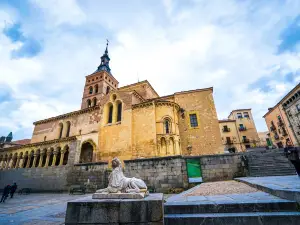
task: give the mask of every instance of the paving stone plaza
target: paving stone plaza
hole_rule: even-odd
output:
[[[243,180],[243,182],[230,181],[218,182],[204,183],[179,194],[165,195],[164,214],[165,224],[260,224],[289,224],[298,225],[300,220],[300,214],[297,201],[289,199],[287,191],[295,196],[300,195],[300,178],[297,176],[277,176],[275,177],[254,177],[238,178],[238,180]],[[23,225],[53,225],[64,224],[67,206],[66,202],[84,198],[91,198],[91,194],[80,195],[58,194],[52,194],[48,193],[38,194],[33,193],[28,195],[22,195],[16,194],[13,199],[8,198],[5,203],[0,203],[0,225],[10,224]],[[209,186],[210,191],[206,191]],[[264,187],[265,191],[261,191]]]

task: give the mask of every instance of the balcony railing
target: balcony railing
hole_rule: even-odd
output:
[[[244,143],[250,143],[250,140],[246,138],[245,138],[241,141]]]
[[[239,131],[246,131],[247,130],[246,127],[239,127]]]
[[[233,142],[232,140],[226,140],[226,145],[230,145],[234,143]]]
[[[223,128],[223,132],[230,132],[230,128]]]
[[[277,123],[278,126],[284,126],[284,122],[281,120],[280,119]]]

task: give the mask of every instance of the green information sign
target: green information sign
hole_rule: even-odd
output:
[[[202,177],[200,161],[199,159],[188,159],[186,160],[187,166],[187,170],[188,176],[189,178],[193,178]]]

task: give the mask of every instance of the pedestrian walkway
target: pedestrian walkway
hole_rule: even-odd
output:
[[[55,225],[64,224],[65,216],[66,209],[68,201],[84,197],[81,195],[55,194],[31,194],[29,195],[15,195],[13,199],[8,198],[5,203],[0,203],[0,224],[3,225],[13,224],[16,225]],[[83,195],[86,196],[92,196],[90,195]]]
[[[300,202],[300,178],[296,175],[292,175],[294,176],[278,176],[256,177],[252,177],[236,178],[235,180],[245,183],[260,190],[264,191],[276,196],[283,198]]]

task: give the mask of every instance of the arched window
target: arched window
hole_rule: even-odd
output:
[[[87,107],[91,107],[91,100],[89,98],[87,101]]]
[[[93,92],[93,87],[91,85],[89,88],[89,94],[92,94]]]
[[[67,132],[66,133],[66,137],[69,137],[70,133],[70,128],[71,124],[70,121],[67,121],[66,124],[67,128],[66,126]]]
[[[122,115],[122,104],[120,101],[117,106],[117,122],[121,121]]]
[[[95,88],[95,93],[98,93],[98,84],[96,84],[94,88]]]
[[[108,85],[106,89],[106,93],[107,95],[110,91],[110,87]]]
[[[59,134],[58,139],[62,138],[63,126],[63,125],[61,122],[59,125]]]
[[[109,108],[108,121],[108,123],[112,123],[113,113],[113,105],[110,105]]]
[[[93,101],[93,106],[96,106],[97,104],[97,98],[94,98]]]
[[[171,133],[170,132],[170,121],[167,119],[165,119],[164,122],[164,132],[167,134]]]

